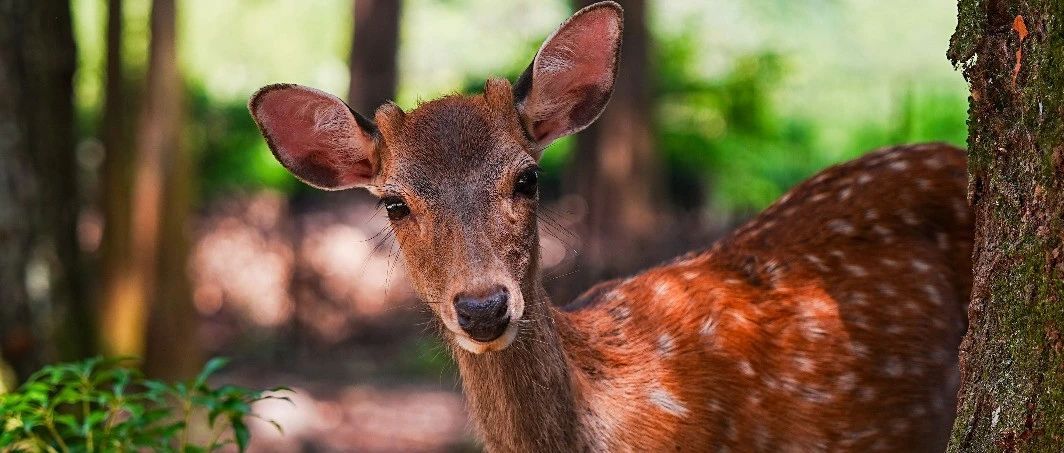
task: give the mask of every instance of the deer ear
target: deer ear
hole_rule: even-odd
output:
[[[603,111],[611,95],[616,75],[623,23],[623,10],[616,2],[607,1],[593,4],[580,10],[564,23],[543,43],[533,61],[515,84],[514,95],[518,111],[526,129],[541,149],[557,138],[578,132],[591,124]]]
[[[292,84],[277,84],[264,87],[254,94],[249,102],[249,110],[277,160],[296,177],[312,186],[327,190],[340,190],[369,185],[379,169],[375,139],[376,128],[373,123],[352,110],[339,98],[316,89]]]

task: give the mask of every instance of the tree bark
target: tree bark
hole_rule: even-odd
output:
[[[958,412],[949,451],[1058,451],[1064,436],[1064,307],[1064,94],[1064,3],[1057,0],[959,0],[958,28],[952,39],[949,58],[962,67],[971,88],[969,130],[970,198],[976,214],[976,237],[973,297],[969,311],[970,328],[961,346],[962,382]]]
[[[69,3],[62,0],[0,0],[0,157],[0,323],[0,349],[22,378],[46,360],[81,357],[91,352],[93,344],[90,312],[82,291],[81,255],[76,234],[77,219],[80,206],[73,129],[73,75],[76,63]]]
[[[349,66],[350,72],[349,105],[361,114],[371,117],[378,106],[395,98],[397,83],[397,60],[402,0],[354,0],[354,30],[350,53]]]
[[[583,268],[579,286],[644,263],[632,261],[646,255],[646,249],[659,224],[662,181],[661,166],[654,149],[651,131],[652,116],[650,59],[645,0],[619,0],[624,12],[624,31],[619,68],[612,98],[602,116],[589,128],[576,136],[576,145],[566,178],[567,192],[577,194],[585,200],[588,210],[579,235],[585,240],[579,268]],[[576,6],[583,7],[596,1],[592,0],[579,0]],[[624,253],[618,253],[618,244],[624,244]]]

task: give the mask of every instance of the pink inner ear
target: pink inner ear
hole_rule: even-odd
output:
[[[252,100],[252,112],[263,131],[272,150],[279,161],[295,175],[310,184],[324,189],[342,189],[367,184],[374,175],[373,148],[373,138],[359,127],[352,113],[342,101],[331,95],[308,87],[289,86],[265,89]]]
[[[534,61],[532,90],[522,110],[530,121],[531,131],[535,139],[543,145],[561,136],[579,131],[591,123],[603,109],[611,91],[615,74],[616,61],[622,25],[620,13],[615,7],[599,6],[580,12],[566,23],[544,43]]]

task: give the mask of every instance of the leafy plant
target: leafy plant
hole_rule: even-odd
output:
[[[258,391],[230,385],[211,387],[206,380],[227,364],[227,359],[216,358],[209,361],[193,380],[171,384],[144,378],[140,372],[127,366],[133,360],[126,358],[99,358],[47,366],[31,376],[16,392],[0,395],[0,452],[85,452],[110,451],[211,452],[233,443],[244,452],[251,436],[245,421],[250,417],[257,417],[250,408],[254,402],[265,399],[289,399],[276,393],[291,391],[285,388]],[[272,420],[266,420],[280,430],[280,426]],[[195,442],[202,437],[206,443]],[[202,420],[202,426],[193,423]]]

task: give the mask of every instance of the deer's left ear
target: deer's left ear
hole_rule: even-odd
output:
[[[623,10],[616,2],[606,1],[587,6],[576,13],[544,42],[533,61],[516,83],[514,89],[514,97],[520,117],[526,129],[541,150],[559,137],[576,133],[590,125],[603,111],[611,95],[617,70],[623,23]]]

